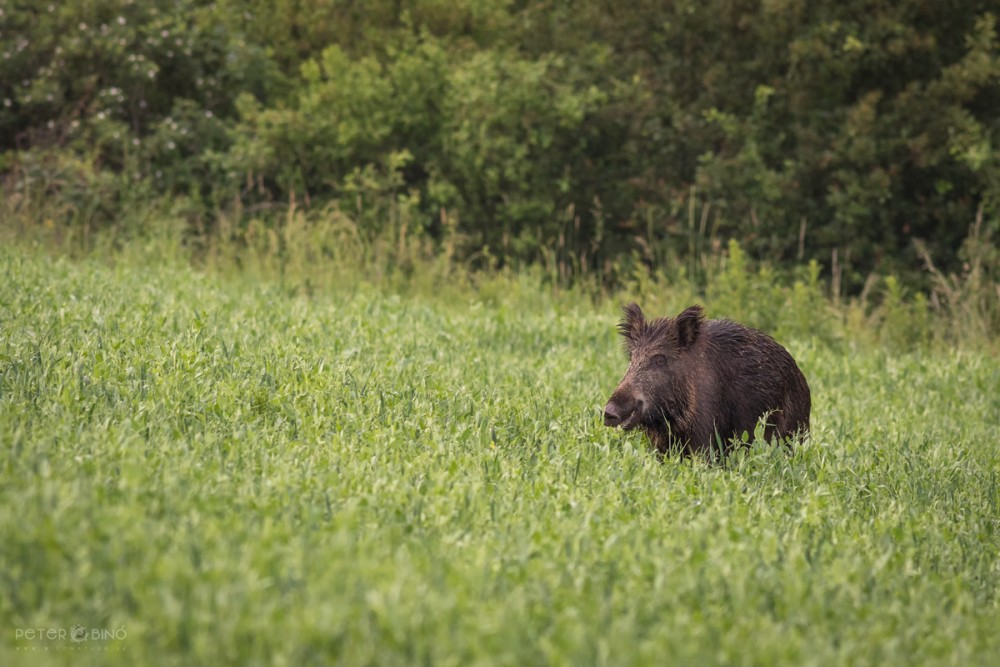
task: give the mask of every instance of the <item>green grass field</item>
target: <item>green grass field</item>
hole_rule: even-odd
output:
[[[0,664],[407,665],[1000,665],[1000,358],[987,352],[932,350],[901,354],[871,345],[826,346],[811,340],[783,340],[803,368],[813,391],[812,438],[790,455],[759,444],[719,465],[688,459],[656,460],[640,435],[603,428],[600,411],[626,366],[615,332],[617,305],[557,299],[512,279],[497,299],[477,300],[475,292],[401,297],[359,286],[305,298],[269,283],[135,263],[72,262],[8,248],[0,251],[0,600]],[[87,640],[71,640],[74,625]]]

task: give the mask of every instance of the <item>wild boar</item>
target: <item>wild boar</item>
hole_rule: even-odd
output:
[[[765,439],[805,435],[809,427],[811,403],[808,383],[789,352],[768,335],[729,320],[706,320],[701,305],[691,306],[674,318],[647,320],[636,303],[626,305],[619,328],[629,357],[629,368],[605,407],[604,425],[621,427],[626,430],[641,428],[660,454],[674,449],[689,453],[717,453],[728,450],[731,438],[753,433],[760,417],[766,418]]]

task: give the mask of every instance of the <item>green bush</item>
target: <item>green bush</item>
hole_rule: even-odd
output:
[[[7,37],[0,66],[3,102],[0,112],[0,151],[14,151],[3,160],[16,180],[33,158],[24,157],[34,151],[58,150],[91,164],[93,169],[121,174],[135,183],[146,180],[158,193],[189,192],[206,194],[223,185],[216,155],[227,151],[230,141],[225,129],[235,113],[234,98],[244,90],[263,94],[271,70],[262,45],[250,45],[228,27],[218,7],[211,3],[189,0],[134,3],[72,0],[60,3],[32,2],[6,7],[0,15],[0,28]]]
[[[554,244],[566,230],[566,208],[575,204],[584,205],[580,174],[585,168],[589,118],[605,101],[605,95],[585,81],[574,80],[574,72],[562,58],[552,56],[529,61],[506,53],[480,52],[455,68],[449,78],[449,88],[443,100],[444,117],[440,158],[432,164],[431,197],[434,204],[456,212],[468,221],[474,244],[498,248],[503,256],[537,259],[544,245]],[[592,225],[567,242],[586,252],[586,240],[595,233]]]
[[[703,284],[708,266],[700,259],[732,238],[749,254],[779,271],[798,261],[816,260],[845,294],[857,295],[873,273],[896,275],[908,289],[932,288],[917,241],[945,274],[962,272],[959,250],[977,213],[984,232],[1000,232],[1000,78],[997,14],[990,0],[967,0],[954,6],[905,0],[894,4],[795,0],[634,3],[626,13],[596,1],[421,0],[406,4],[374,0],[361,11],[349,0],[270,3],[194,0],[140,3],[30,0],[0,11],[0,167],[8,191],[19,190],[40,161],[78,164],[88,172],[111,175],[121,188],[167,198],[182,196],[196,208],[189,221],[198,233],[238,213],[279,225],[289,206],[322,211],[333,205],[373,234],[387,224],[372,214],[407,202],[408,230],[436,243],[464,239],[459,255],[518,265],[537,262],[562,281],[584,278],[622,285],[640,264],[670,274],[680,269]],[[367,173],[398,184],[359,196],[355,185]],[[91,216],[94,224],[115,223],[116,212],[110,206]],[[67,199],[75,210],[79,192],[56,188],[48,196]]]

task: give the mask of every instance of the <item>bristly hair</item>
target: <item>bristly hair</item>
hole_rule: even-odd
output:
[[[624,317],[618,325],[618,332],[623,338],[623,346],[627,354],[631,355],[631,350],[638,344],[651,340],[666,338],[672,341],[674,345],[686,347],[693,343],[699,332],[704,316],[703,308],[699,305],[692,306],[681,313],[675,318],[659,318],[652,320],[646,320],[639,306],[633,302],[623,308]]]
[[[623,337],[623,346],[626,353],[630,354],[631,343],[637,341],[646,327],[646,321],[641,309],[636,303],[633,302],[623,307],[623,317],[617,326],[618,332]]]

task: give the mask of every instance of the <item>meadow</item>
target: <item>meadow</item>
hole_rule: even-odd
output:
[[[509,276],[489,289],[394,292],[356,280],[308,295],[273,281],[196,270],[181,262],[71,260],[13,246],[0,249],[0,610],[0,663],[148,665],[647,665],[1000,665],[1000,358],[988,349],[930,344],[906,350],[846,339],[833,344],[808,334],[781,339],[797,359],[813,389],[812,434],[791,453],[758,442],[721,462],[652,456],[641,435],[604,428],[600,411],[626,366],[615,331],[619,304],[550,293],[527,277]]]

